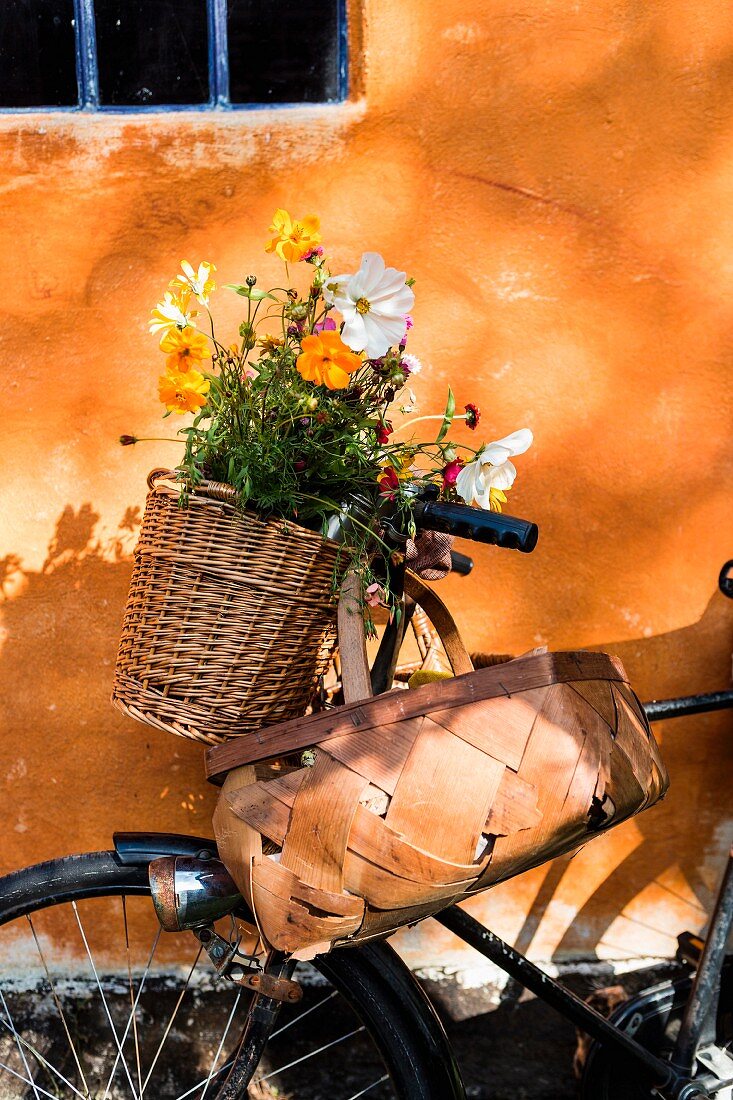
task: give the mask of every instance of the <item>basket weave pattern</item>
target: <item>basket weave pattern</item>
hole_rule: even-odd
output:
[[[585,843],[590,837],[655,803],[665,792],[668,779],[646,718],[619,661],[604,654],[582,652],[530,655],[474,672],[455,635],[446,647],[458,678],[372,698],[356,698],[339,709],[265,731],[260,743],[238,743],[208,751],[209,776],[227,775],[213,821],[220,853],[255,914],[262,936],[274,947],[306,957],[335,943],[353,943],[385,934]],[[265,779],[260,761],[310,742],[317,745],[315,764]],[[281,848],[277,859],[263,854],[262,837]],[[438,603],[431,592],[420,601]]]
[[[232,488],[213,485],[190,495],[188,507],[179,507],[177,488],[156,480],[148,497],[135,560],[118,655],[112,699],[115,706],[128,716],[169,732],[213,744],[304,714],[320,675],[324,673],[336,639],[336,605],[332,595],[334,573],[338,566],[338,549],[317,534],[276,519],[265,520],[234,508]]]

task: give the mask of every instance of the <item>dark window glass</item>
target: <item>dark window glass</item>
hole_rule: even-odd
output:
[[[276,3],[271,0],[228,0],[230,99],[232,103],[320,102],[339,98],[339,63],[338,0],[293,0]]]
[[[6,107],[69,106],[78,104],[76,68],[73,0],[0,0],[0,105]]]
[[[208,44],[206,0],[95,0],[96,30],[101,104],[109,106],[175,104],[199,104],[209,100],[208,61]]]

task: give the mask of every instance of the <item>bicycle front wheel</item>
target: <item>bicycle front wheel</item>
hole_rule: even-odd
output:
[[[153,912],[145,864],[123,865],[114,852],[99,852],[51,861],[0,878],[0,1100],[79,1097],[86,1100],[215,1100],[223,1093],[250,1004],[250,994],[219,980],[192,935],[161,933]],[[430,1006],[396,954],[383,943],[355,950],[336,951],[295,972],[306,990],[301,1004],[284,1008],[244,1098],[256,1100],[461,1100],[464,1094],[446,1037]]]

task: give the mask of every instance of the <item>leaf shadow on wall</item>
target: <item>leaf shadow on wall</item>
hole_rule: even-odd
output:
[[[5,839],[2,860],[3,871],[72,851],[109,847],[114,829],[168,830],[209,835],[214,796],[204,781],[201,747],[174,737],[164,736],[117,713],[109,703],[116,651],[131,571],[130,553],[140,518],[139,509],[127,508],[113,537],[103,540],[96,533],[100,517],[88,502],[75,509],[68,505],[60,515],[41,570],[26,569],[20,556],[12,553],[0,561],[0,617],[3,641],[0,650],[0,724],[4,732]]]

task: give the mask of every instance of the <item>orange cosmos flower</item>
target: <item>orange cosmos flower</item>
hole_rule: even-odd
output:
[[[287,262],[298,262],[321,242],[320,221],[316,216],[310,215],[298,221],[291,218],[287,211],[279,209],[275,212],[269,231],[273,236],[271,241],[266,245],[265,252],[274,252]]]
[[[296,362],[296,367],[303,378],[318,385],[323,385],[332,390],[346,388],[349,382],[349,375],[360,367],[362,362],[361,357],[348,349],[336,331],[324,331],[320,333],[307,336],[302,340],[302,351]]]
[[[169,372],[185,372],[196,363],[209,356],[209,345],[206,336],[189,325],[182,330],[175,328],[170,329],[161,337],[160,348],[167,356],[166,365]]]
[[[184,373],[173,371],[159,378],[158,386],[159,398],[165,404],[168,411],[180,414],[193,413],[205,405],[206,401],[205,395],[210,387],[210,382],[204,378],[200,372],[191,368]]]

